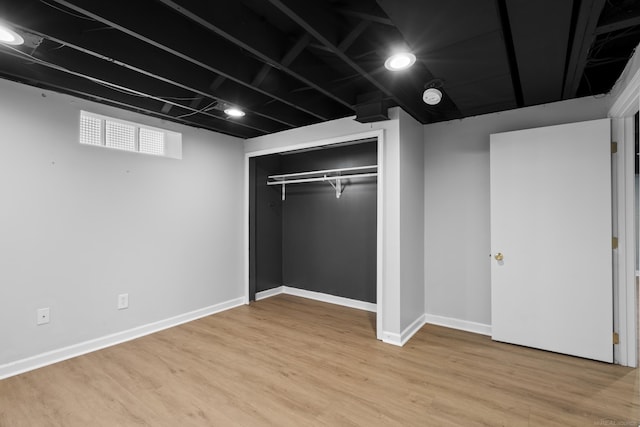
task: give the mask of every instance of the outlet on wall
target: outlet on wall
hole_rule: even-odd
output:
[[[50,310],[47,306],[47,308],[43,308],[37,309],[37,325],[39,325],[46,324],[50,322]]]
[[[128,293],[124,293],[126,294],[122,294],[118,295],[118,302],[117,307],[119,310],[123,309],[127,309],[129,305],[128,297]]]

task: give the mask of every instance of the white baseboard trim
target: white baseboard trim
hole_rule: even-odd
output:
[[[85,354],[128,341],[185,323],[239,306],[244,305],[245,297],[238,298],[186,313],[166,319],[94,339],[37,355],[5,364],[0,365],[0,380],[42,367]]]
[[[255,300],[258,301],[277,295],[282,294],[283,292],[283,286],[279,286],[279,287],[274,288],[263,291],[257,292],[255,296]]]
[[[383,331],[383,337],[382,341],[388,344],[399,346],[404,346],[411,338],[416,333],[425,325],[425,315],[423,314],[416,319],[399,334]]]
[[[286,294],[334,304],[362,310],[372,312],[377,312],[377,304],[327,294],[313,291],[311,291],[289,286],[281,286],[279,287],[256,293],[256,301],[280,294]]]
[[[454,318],[430,314],[425,314],[425,323],[442,326],[474,333],[491,336],[492,332],[491,325],[473,322]]]
[[[283,286],[283,293],[329,303],[367,311],[372,312],[377,312],[377,304],[327,294],[305,290],[288,286]]]

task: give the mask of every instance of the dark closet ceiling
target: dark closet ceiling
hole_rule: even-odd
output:
[[[20,33],[27,43],[19,47],[0,45],[0,77],[99,101],[173,121],[246,138],[353,115],[363,122],[383,119],[389,106],[399,106],[423,124],[595,94],[608,93],[640,39],[640,2],[636,0],[249,0],[216,1],[192,0],[0,0],[0,19]],[[410,70],[395,73],[384,69],[384,60],[398,48],[409,48],[418,58]],[[442,103],[431,107],[422,101],[423,90],[436,78],[444,95]],[[246,117],[231,119],[222,111],[232,104],[246,110]]]

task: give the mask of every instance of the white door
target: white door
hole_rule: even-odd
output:
[[[492,336],[495,340],[608,362],[612,362],[613,354],[612,256],[610,123],[607,119],[490,135],[491,189]]]

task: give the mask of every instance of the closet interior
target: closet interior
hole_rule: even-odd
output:
[[[283,286],[376,304],[377,220],[377,139],[372,139],[254,157],[249,159],[249,299],[253,301],[262,292]]]

